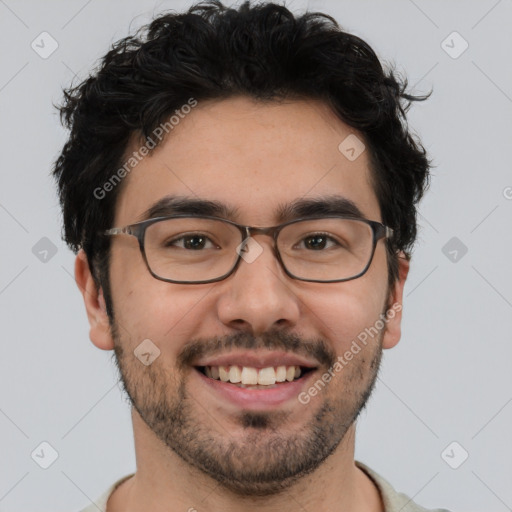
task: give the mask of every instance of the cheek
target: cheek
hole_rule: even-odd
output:
[[[344,352],[361,333],[375,325],[384,309],[387,296],[387,275],[382,279],[377,279],[369,273],[355,280],[331,285],[310,294],[308,300],[304,299],[310,313],[310,319],[315,324],[316,330],[324,339],[330,340],[337,353]]]
[[[209,292],[207,286],[191,288],[159,281],[146,272],[130,278],[121,279],[114,288],[113,297],[115,316],[119,331],[124,343],[128,345],[133,349],[145,339],[149,339],[158,346],[164,358],[176,356],[183,340],[191,338],[199,327],[204,296]]]

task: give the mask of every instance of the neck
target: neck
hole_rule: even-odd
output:
[[[350,428],[335,452],[329,457],[312,473],[303,477],[278,494],[254,497],[240,496],[222,487],[219,483],[184,461],[157,439],[137,413],[132,410],[137,468],[136,474],[118,487],[111,496],[107,505],[107,512],[133,512],[143,510],[155,512],[168,512],[172,510],[211,512],[221,510],[225,512],[238,512],[242,509],[248,512],[294,511],[301,509],[322,512],[344,511],[359,512],[383,512],[384,508],[379,492],[371,480],[354,462],[355,434],[355,422]]]

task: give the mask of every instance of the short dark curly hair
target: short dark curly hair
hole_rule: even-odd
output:
[[[394,236],[388,243],[389,282],[393,283],[398,275],[398,253],[403,250],[408,258],[417,234],[416,207],[428,184],[430,162],[423,147],[407,127],[406,114],[412,102],[426,98],[407,93],[407,80],[391,69],[385,70],[371,47],[363,40],[342,30],[333,18],[325,14],[307,12],[295,17],[285,6],[272,3],[251,4],[248,0],[237,8],[228,8],[218,0],[196,3],[185,13],[165,12],[131,36],[118,40],[103,58],[95,72],[77,86],[64,90],[64,101],[58,108],[63,125],[70,130],[70,135],[55,163],[52,171],[58,185],[63,216],[63,238],[75,252],[83,247],[96,283],[103,288],[109,314],[113,316],[108,275],[109,239],[97,235],[112,225],[116,201],[121,187],[116,187],[102,200],[93,191],[105,182],[121,164],[132,137],[144,142],[158,126],[192,97],[198,100],[220,100],[237,95],[244,95],[259,101],[276,101],[292,98],[318,99],[326,103],[340,119],[362,135],[369,150],[373,184],[379,203],[383,222],[394,230]]]

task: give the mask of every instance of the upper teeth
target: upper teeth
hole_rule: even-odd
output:
[[[244,385],[272,385],[277,382],[292,381],[301,375],[301,370],[299,366],[288,366],[268,367],[259,369],[252,367],[240,367],[236,365],[230,366],[205,366],[205,372],[208,377],[226,382],[236,383],[240,383]]]

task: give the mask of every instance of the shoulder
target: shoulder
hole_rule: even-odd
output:
[[[120,485],[126,480],[132,477],[135,474],[133,473],[123,477],[115,482],[97,499],[85,508],[79,512],[106,512],[106,508],[108,500],[116,488]]]
[[[445,509],[427,509],[419,505],[406,495],[398,492],[392,487],[390,483],[379,474],[363,463],[355,461],[356,466],[366,473],[373,481],[380,492],[385,508],[385,512],[451,512]]]

